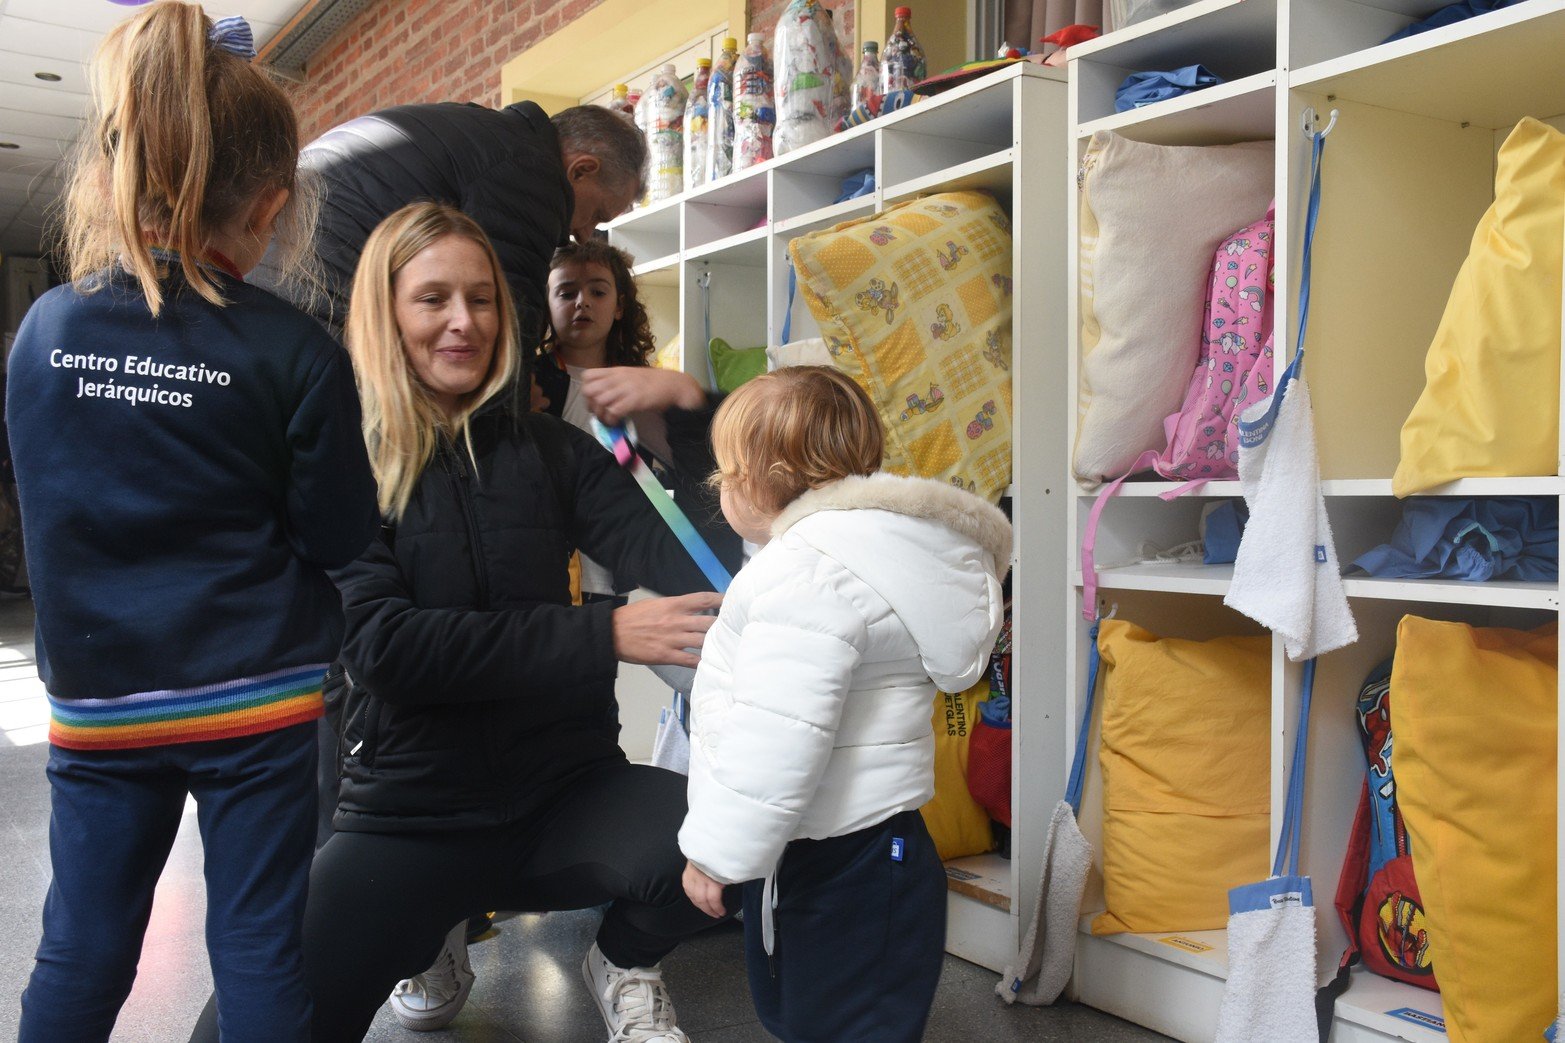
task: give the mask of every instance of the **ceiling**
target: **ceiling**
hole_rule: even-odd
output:
[[[39,254],[44,221],[62,188],[66,153],[83,126],[87,105],[85,66],[103,33],[132,12],[134,7],[103,0],[0,0],[0,140],[20,147],[0,149],[0,254]],[[243,0],[239,3],[207,2],[202,6],[213,19],[242,13],[250,22],[259,49],[304,5],[304,0]],[[35,73],[58,75],[58,82],[44,82]]]

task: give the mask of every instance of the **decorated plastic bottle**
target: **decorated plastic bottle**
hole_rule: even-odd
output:
[[[836,60],[832,82],[832,102],[829,123],[833,132],[842,129],[840,124],[851,108],[852,86],[855,73],[851,42],[845,45],[837,35],[832,9],[822,5],[826,29]]]
[[[868,41],[863,44],[862,54],[856,77],[853,84],[852,107],[853,111],[866,118],[878,115],[881,104],[880,82],[881,78],[878,42]]]
[[[697,67],[690,91],[684,119],[684,175],[686,189],[695,188],[705,183],[709,175],[707,152],[710,146],[709,128],[711,59],[697,59]]]
[[[709,102],[708,125],[707,182],[712,182],[730,173],[732,169],[734,130],[734,75],[738,59],[737,41],[731,36],[723,41],[723,50],[713,66],[708,90]]]
[[[684,158],[683,127],[688,94],[673,64],[666,64],[654,77],[644,98],[644,104],[648,105],[647,117],[648,167],[648,199],[654,203],[677,195],[684,190],[683,162]]]
[[[735,38],[729,37],[723,41],[723,50],[713,66],[709,87],[707,182],[714,181],[729,174],[732,168],[734,133],[734,76],[738,58],[738,46]]]
[[[925,55],[911,29],[911,8],[898,6],[895,10],[895,22],[892,34],[887,40],[881,55],[881,93],[884,106],[895,109],[910,102],[912,88],[928,76]]]
[[[780,17],[775,31],[774,60],[777,122],[773,136],[773,154],[781,155],[824,138],[832,131],[833,86],[838,66],[835,39],[825,10],[817,0],[791,0]]]
[[[776,121],[774,103],[772,70],[763,34],[750,32],[747,37],[746,47],[737,64],[735,74],[735,132],[732,169],[737,172],[771,159],[773,155],[772,137]]]
[[[635,114],[635,105],[630,101],[627,84],[616,84],[613,89],[613,95],[606,107],[621,115],[629,121],[634,122]]]
[[[647,135],[649,123],[648,113],[650,98],[648,94],[638,90],[629,91],[628,99],[633,111],[633,121],[645,140]],[[639,207],[647,206],[649,199],[649,191],[643,194],[641,198],[637,200],[635,205]],[[650,173],[645,187],[650,191]]]

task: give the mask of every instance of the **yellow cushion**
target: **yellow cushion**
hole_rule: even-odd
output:
[[[789,250],[798,275],[800,291],[827,340],[835,365],[862,386],[873,400],[886,428],[885,470],[946,480],[995,501],[1010,481],[1011,383],[1011,238],[1009,220],[993,198],[977,191],[939,194],[897,206],[877,215],[792,240]]]
[[[1269,876],[1270,637],[1225,637],[1207,641],[1162,639],[1126,621],[1106,619],[1100,627],[1103,800],[1102,861],[1106,910],[1093,921],[1093,934],[1221,929],[1228,920],[1228,890]]]
[[[935,738],[935,797],[920,810],[942,860],[987,852],[993,845],[988,813],[972,797],[966,785],[970,731],[978,720],[978,705],[990,696],[988,682],[984,681],[961,693],[941,693],[935,698],[932,722]]]
[[[1517,124],[1498,153],[1494,202],[1480,222],[1425,361],[1426,387],[1401,430],[1401,459],[1392,484],[1396,495],[1404,496],[1464,477],[1555,475],[1558,469],[1562,254],[1562,223],[1565,219],[1565,134],[1529,117]]]
[[[1406,826],[1429,931],[1431,962],[1438,967],[1448,1035],[1458,1043],[1500,1043],[1537,1039],[1554,1018],[1557,979],[1556,916],[1557,624],[1530,631],[1486,629],[1406,615],[1400,622],[1391,685],[1397,798]]]

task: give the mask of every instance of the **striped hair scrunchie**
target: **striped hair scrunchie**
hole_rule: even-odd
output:
[[[246,19],[241,16],[230,16],[215,21],[208,35],[210,41],[221,49],[245,60],[252,60],[257,56],[252,30]]]

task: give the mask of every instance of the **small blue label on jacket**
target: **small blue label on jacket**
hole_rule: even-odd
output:
[[[891,859],[896,862],[902,862],[904,859],[904,839],[900,837],[893,837],[891,841]]]
[[[1314,549],[1315,559],[1316,563],[1325,563],[1328,561],[1325,545],[1316,545]]]
[[[1409,1007],[1405,1007],[1385,1012],[1389,1015],[1428,1028],[1445,1033],[1445,1024],[1443,1018]]]

